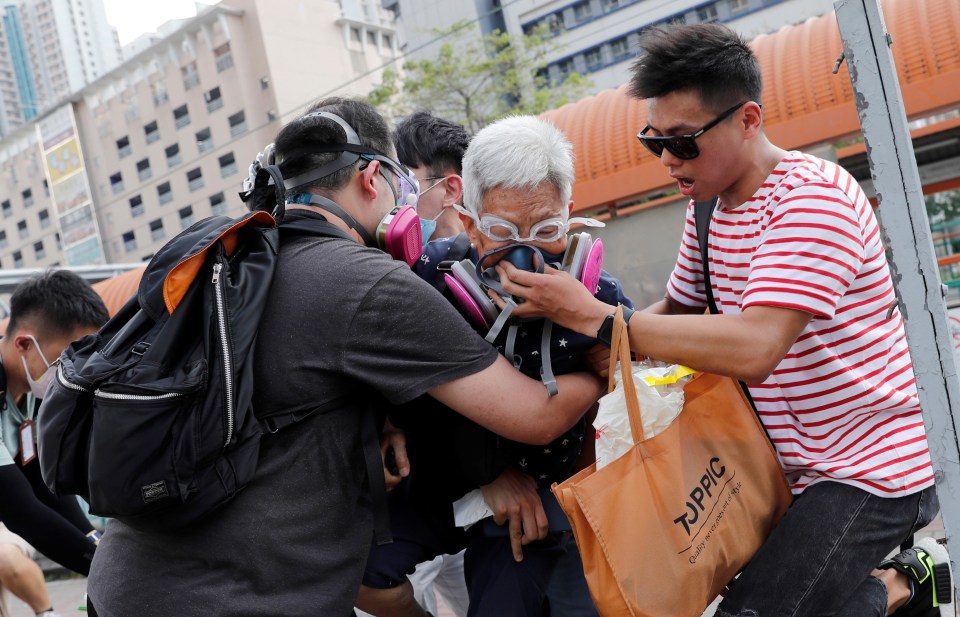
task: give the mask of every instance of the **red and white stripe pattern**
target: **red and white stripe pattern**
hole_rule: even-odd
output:
[[[812,313],[813,319],[766,382],[749,386],[762,420],[775,445],[794,493],[799,493],[812,484],[826,479],[844,482],[881,496],[903,496],[933,485],[933,473],[903,323],[899,311],[889,312],[896,301],[877,222],[870,204],[855,180],[838,165],[793,151],[783,159],[751,199],[732,210],[719,205],[710,224],[709,247],[713,292],[722,313],[736,313],[755,305],[786,307]],[[688,208],[679,259],[667,286],[671,298],[691,306],[707,306],[692,204]]]

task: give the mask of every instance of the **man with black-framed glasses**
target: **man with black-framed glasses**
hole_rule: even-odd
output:
[[[947,550],[929,537],[890,560],[881,561],[936,516],[938,500],[910,356],[876,217],[860,185],[837,164],[775,146],[765,135],[761,105],[761,71],[755,54],[735,32],[717,23],[649,28],[642,34],[630,94],[646,101],[647,126],[637,137],[659,159],[689,202],[679,256],[663,300],[627,319],[633,352],[742,380],[748,385],[760,418],[774,445],[795,498],[789,511],[727,593],[716,614],[720,616],[859,616],[922,615],[952,615],[952,578]],[[504,290],[528,300],[514,313],[524,317],[545,316],[580,333],[598,332],[612,311],[580,291],[573,280],[561,274],[537,275],[505,265],[501,274]],[[705,223],[707,255],[698,243],[697,211]],[[720,315],[703,315],[714,298]]]

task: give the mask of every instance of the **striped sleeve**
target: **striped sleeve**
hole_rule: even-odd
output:
[[[674,300],[684,305],[700,308],[704,308],[708,305],[704,288],[702,259],[698,242],[694,216],[694,204],[692,200],[687,207],[684,228],[677,261],[667,284],[667,295]]]
[[[825,319],[833,319],[839,302],[861,269],[865,259],[864,239],[855,207],[850,198],[832,183],[808,178],[804,183],[782,195],[762,235],[760,244],[750,263],[749,277],[742,295],[742,309],[755,305],[774,306],[804,311]]]

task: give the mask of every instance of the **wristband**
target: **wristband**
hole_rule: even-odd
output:
[[[595,338],[599,341],[609,346],[611,343],[613,328],[616,313],[614,312],[607,316],[598,330]],[[629,321],[635,310],[626,306],[622,305],[624,319],[629,331]]]

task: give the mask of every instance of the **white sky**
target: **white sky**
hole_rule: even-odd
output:
[[[117,28],[121,45],[129,43],[142,34],[149,32],[155,32],[159,26],[168,20],[193,17],[196,13],[195,0],[102,0],[106,10],[108,23]],[[201,4],[215,4],[216,0],[204,0]]]

